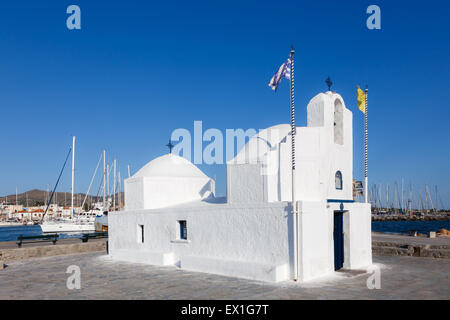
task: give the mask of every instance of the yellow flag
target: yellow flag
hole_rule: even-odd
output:
[[[359,86],[357,86],[357,103],[358,107],[361,111],[361,112],[365,113],[365,93],[361,90]]]

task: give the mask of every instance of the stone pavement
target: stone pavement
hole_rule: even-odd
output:
[[[450,260],[401,256],[374,257],[374,263],[381,269],[381,289],[369,290],[365,284],[370,274],[364,272],[346,271],[312,282],[302,284],[287,282],[273,284],[181,270],[174,267],[159,267],[141,264],[113,261],[105,253],[86,253],[80,254],[31,259],[26,261],[13,261],[4,269],[0,271],[0,299],[232,299],[406,299],[450,299]],[[66,274],[66,268],[71,265],[78,265],[81,270],[81,289],[68,290],[65,283],[70,274]]]

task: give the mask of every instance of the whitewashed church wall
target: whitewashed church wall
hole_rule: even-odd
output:
[[[319,201],[323,200],[321,190],[321,184],[320,173],[321,169],[320,137],[320,133],[323,129],[319,127],[315,128],[302,127],[297,128],[296,145],[296,199],[303,201]]]
[[[134,210],[144,208],[144,198],[143,193],[144,189],[143,178],[139,177],[140,178],[130,178],[125,180],[124,187],[124,192],[125,210]]]
[[[344,268],[353,269],[359,269],[364,268],[372,264],[372,248],[371,225],[371,215],[370,204],[362,203],[352,203],[345,206],[351,209],[344,214]]]
[[[299,202],[299,277],[300,281],[307,281],[330,274],[334,271],[334,256],[333,252],[334,248],[333,241],[333,216],[327,211],[325,202]]]
[[[160,208],[176,205],[201,199],[211,193],[214,193],[214,183],[210,178],[174,177],[166,177],[162,178],[154,177],[149,178],[143,177],[132,178],[134,177],[125,180],[125,202],[126,210],[134,210]]]
[[[270,281],[288,280],[292,274],[290,262],[292,254],[292,222],[288,204],[284,203],[254,205],[250,208],[243,206],[223,204],[188,208],[184,207],[153,210],[111,212],[109,216],[109,253],[114,258],[130,261],[158,264],[166,258],[166,263],[172,259],[173,264],[192,270]],[[187,220],[187,240],[179,240],[179,220]],[[144,225],[144,243],[139,243],[139,225]]]
[[[323,93],[317,95],[308,103],[307,108],[307,126],[310,127],[323,127],[325,124],[324,119],[325,121],[325,102],[322,96],[320,96],[324,94]]]
[[[341,199],[352,200],[353,198],[352,190],[353,172],[353,154],[352,150],[353,148],[352,125],[352,114],[348,109],[344,109],[344,144],[342,145],[332,143],[330,146],[330,153],[328,159],[330,159],[330,164],[329,179],[330,183],[328,189],[328,199]],[[342,175],[343,186],[342,190],[336,189],[335,182],[335,175],[337,171],[341,171]]]
[[[237,165],[227,164],[227,202],[231,204],[240,203],[256,203],[265,201],[264,190],[264,177],[262,173],[260,164],[245,164]]]

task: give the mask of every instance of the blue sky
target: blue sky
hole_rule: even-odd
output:
[[[154,158],[167,152],[166,143],[175,128],[193,129],[193,120],[203,120],[203,128],[263,128],[276,124],[289,122],[289,92],[285,81],[275,94],[266,83],[288,55],[291,43],[296,47],[296,91],[297,125],[306,125],[306,104],[316,94],[326,90],[325,80],[329,75],[334,83],[333,88],[343,96],[347,107],[354,112],[354,176],[362,179],[363,116],[356,108],[355,86],[369,84],[369,177],[371,182],[394,184],[403,177],[407,186],[411,182],[416,190],[438,185],[441,198],[450,206],[450,175],[449,120],[450,116],[449,63],[450,49],[448,15],[450,4],[445,1],[242,1],[82,1],[4,1],[0,3],[0,106],[1,120],[0,195],[36,188],[44,189],[54,185],[73,135],[77,136],[76,192],[85,192],[101,151],[105,147],[110,159],[117,157],[122,176],[126,176],[126,165],[130,164],[133,172]],[[81,30],[67,30],[66,25],[66,7],[74,3],[81,8]],[[381,30],[368,30],[366,9],[372,3],[381,7]],[[200,165],[209,176],[217,174],[218,194],[225,194],[225,166]],[[59,190],[70,190],[70,170],[66,170]]]

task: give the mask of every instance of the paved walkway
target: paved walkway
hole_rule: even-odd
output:
[[[113,261],[104,253],[87,253],[82,254],[51,257],[12,262],[4,269],[0,271],[0,299],[450,299],[450,260],[442,259],[407,257],[374,257],[374,263],[381,268],[381,289],[369,290],[366,285],[369,274],[362,272],[340,272],[335,275],[308,284],[297,284],[290,282],[272,284],[181,270],[174,267],[158,267],[147,265]],[[66,268],[71,265],[78,265],[81,270],[81,289],[68,290],[65,282],[70,274],[66,274]]]

